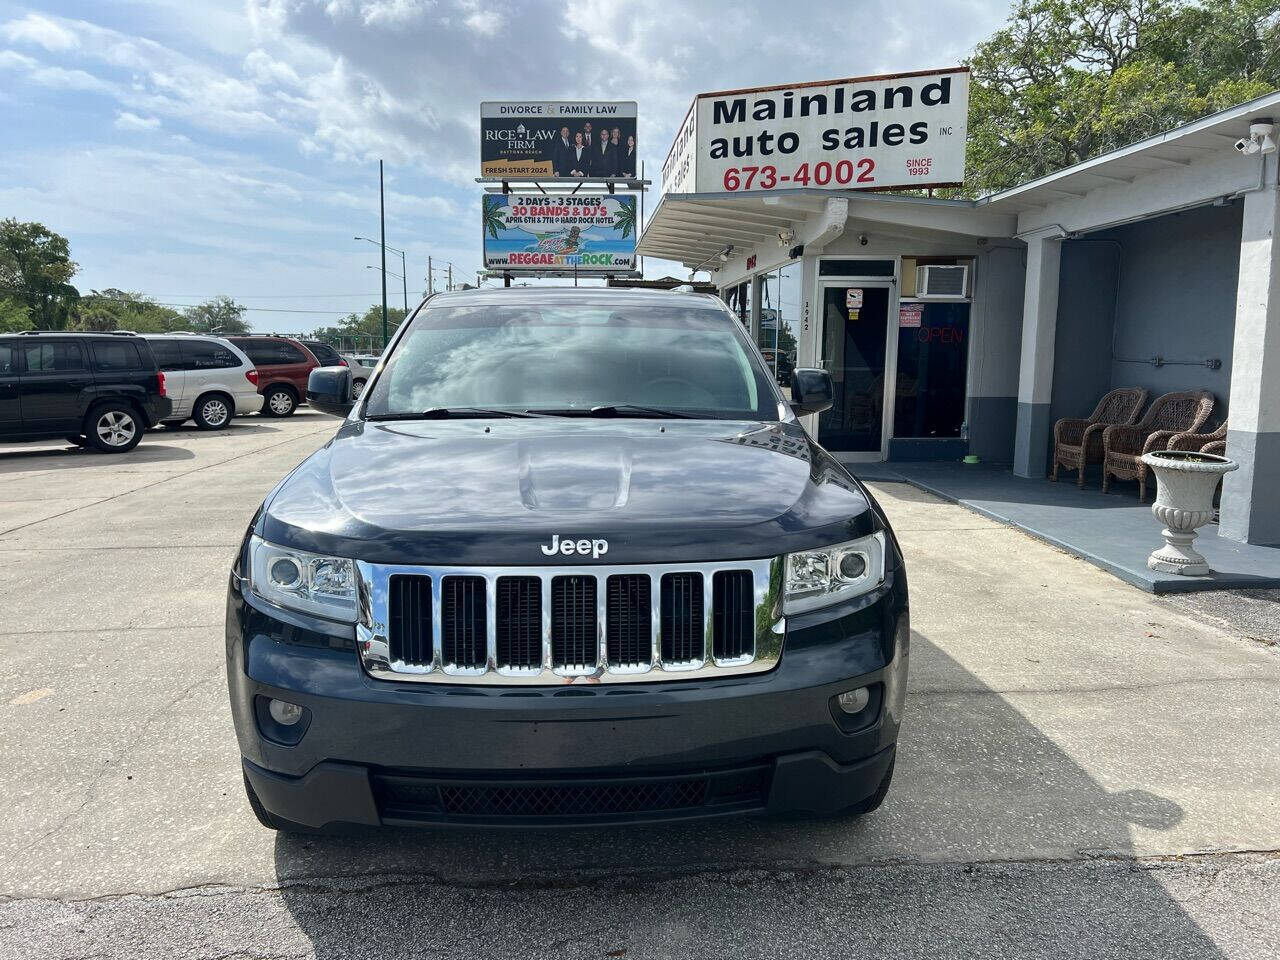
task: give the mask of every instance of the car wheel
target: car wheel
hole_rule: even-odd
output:
[[[367,381],[366,378],[354,378],[352,381],[351,395],[353,400],[358,400],[361,396]]]
[[[124,404],[102,404],[93,408],[86,419],[86,436],[90,445],[98,451],[108,453],[122,453],[133,449],[142,439],[145,428],[136,411]]]
[[[293,392],[285,387],[273,387],[266,393],[262,412],[267,416],[278,417],[288,417],[295,412],[297,405],[297,399]]]
[[[193,409],[193,418],[196,424],[200,429],[209,431],[223,429],[231,423],[233,412],[230,401],[222,394],[208,394],[198,399]]]

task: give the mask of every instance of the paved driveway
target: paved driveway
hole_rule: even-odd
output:
[[[0,811],[0,957],[183,956],[1045,956],[1274,957],[1280,949],[1280,858],[1280,655],[1223,624],[1153,598],[1039,542],[901,484],[875,485],[909,558],[912,598],[911,682],[895,784],[882,810],[860,821],[733,822],[656,829],[555,832],[395,832],[339,838],[278,837],[258,827],[244,801],[223,676],[222,610],[229,559],[255,506],[277,480],[333,433],[335,420],[305,411],[289,421],[243,418],[227,433],[155,432],[129,457],[104,457],[56,445],[0,448]]]

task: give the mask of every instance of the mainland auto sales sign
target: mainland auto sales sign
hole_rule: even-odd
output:
[[[790,188],[881,190],[960,185],[963,180],[969,92],[969,69],[961,67],[944,70],[751,89],[698,95],[681,126],[662,168],[663,193],[756,192]]]

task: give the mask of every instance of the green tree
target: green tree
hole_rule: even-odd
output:
[[[972,69],[967,190],[984,193],[1010,187],[1179,125],[1220,108],[1258,96],[1280,85],[1280,0],[1054,0],[1018,0],[1006,25],[977,47],[969,63]]]
[[[380,352],[384,345],[382,339],[382,313],[380,304],[371,305],[363,314],[352,313],[340,320],[337,324],[316,329],[311,336],[330,343],[343,352]],[[407,314],[402,308],[388,306],[388,329],[393,334]]]
[[[25,307],[30,321],[37,329],[63,329],[73,313],[79,293],[70,282],[79,266],[70,259],[69,244],[65,238],[37,222],[21,222],[11,218],[0,221],[0,294]]]
[[[0,332],[18,332],[30,328],[30,322],[27,307],[16,299],[9,297],[0,296]]]
[[[227,296],[220,296],[185,310],[185,318],[191,331],[199,333],[215,333],[222,336],[250,333],[250,326],[242,317],[246,308]]]
[[[93,290],[81,297],[72,326],[76,329],[99,331],[124,329],[142,333],[156,333],[190,329],[189,322],[179,311],[159,304],[140,293],[109,288],[101,291]]]

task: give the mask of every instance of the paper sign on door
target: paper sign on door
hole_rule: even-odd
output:
[[[899,327],[920,327],[922,322],[923,304],[917,303],[905,303],[900,305],[900,310]]]
[[[852,310],[860,309],[863,304],[863,288],[849,288],[846,292],[846,308]]]

